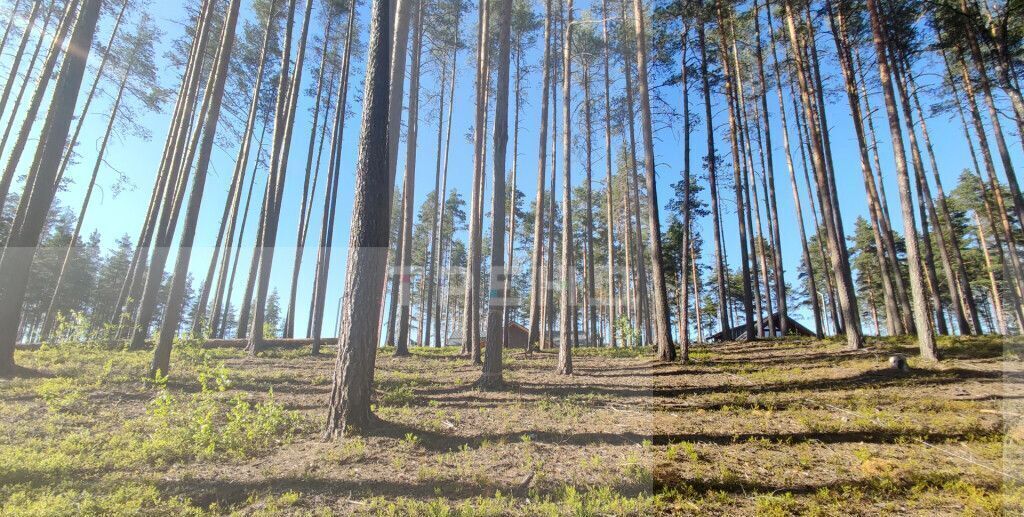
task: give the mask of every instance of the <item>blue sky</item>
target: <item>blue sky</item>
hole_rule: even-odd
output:
[[[154,137],[147,142],[134,138],[113,141],[105,159],[129,177],[136,187],[115,197],[110,192],[113,174],[105,167],[84,227],[84,233],[100,230],[106,246],[125,233],[136,239],[150,196],[169,121],[168,113],[148,114],[136,122],[150,129]],[[347,122],[343,154],[339,206],[324,334],[333,335],[338,301],[341,296],[351,208],[355,147],[362,109],[354,100],[361,97],[363,56],[357,56],[349,99],[353,114]],[[857,216],[868,217],[857,148],[845,97],[838,88],[828,99],[828,115],[841,205],[848,235]],[[313,100],[304,96],[296,123],[272,284],[285,296],[288,290],[311,119],[310,106]],[[191,270],[199,280],[205,275],[234,164],[236,148],[216,150],[204,197]],[[470,190],[472,143],[467,140],[473,117],[473,50],[460,53],[449,187],[465,194]],[[800,244],[783,152],[777,100],[773,90],[769,95],[783,252],[789,283],[797,283],[796,269],[800,262]],[[528,88],[521,116],[519,187],[530,201],[535,197],[537,140],[536,133],[540,110],[539,69],[524,81]],[[963,169],[971,166],[967,146],[958,122],[942,115],[927,120],[947,193]],[[106,97],[97,101],[86,122],[79,149],[83,159],[67,173],[76,183],[60,196],[61,202],[77,212],[92,163],[91,153],[98,145],[112,100]],[[664,208],[682,171],[682,127],[660,124],[655,133],[659,192],[663,224],[669,220]],[[417,206],[433,188],[436,121],[424,116],[421,121],[416,192]],[[901,228],[891,149],[883,112],[875,112],[887,190],[896,228]],[[147,10],[165,32],[164,45],[180,35],[183,7],[174,2],[155,2]],[[316,230],[312,231],[299,286],[298,329],[303,332],[312,285],[312,265],[315,260]],[[919,83],[930,86],[940,82],[941,64],[932,56],[918,65]],[[693,134],[693,167],[696,172],[706,151],[702,121]],[[724,192],[726,235],[736,235],[732,190]],[[841,87],[840,69],[826,58],[823,73],[832,88]],[[163,86],[177,89],[177,77],[160,52]],[[678,85],[659,88],[659,96],[678,108],[681,98]],[[715,95],[716,128],[726,124],[723,98]],[[694,84],[691,98],[693,113],[703,113],[698,83]],[[476,8],[463,25],[466,40],[473,41]],[[434,74],[428,72],[423,78],[423,88],[433,93],[438,88]],[[728,161],[728,139],[720,132],[715,143]],[[100,39],[104,41],[113,21],[108,17],[101,21]],[[819,42],[823,51],[832,52],[830,35],[822,33]],[[364,38],[369,5],[362,4],[359,12]],[[574,157],[575,181],[582,179],[582,156]],[[541,59],[542,47],[532,49],[526,59],[535,64]],[[604,177],[603,160],[595,160],[594,181]],[[738,242],[727,242],[729,258],[739,257]],[[595,153],[603,153],[603,128],[595,139]],[[258,212],[261,188],[258,181],[251,218]],[[420,103],[430,114],[437,110],[424,94]],[[1020,145],[1010,145],[1016,165],[1021,163]],[[710,236],[710,220],[700,221],[699,230]],[[304,89],[317,79],[307,70],[304,76]],[[399,155],[399,183],[405,154],[404,142]],[[313,213],[312,226],[320,228],[319,208]],[[324,192],[321,182],[314,207],[319,205]],[[876,110],[883,105],[877,94],[871,99]],[[612,87],[622,89],[621,79],[613,70],[616,82]],[[926,95],[922,99],[926,108],[935,100]],[[536,12],[543,13],[543,3],[534,1]],[[251,16],[245,1],[242,16]],[[98,54],[91,54],[90,61],[94,67]],[[809,208],[805,205],[805,216],[810,222]],[[710,261],[710,246],[703,260]],[[791,135],[796,153],[796,133]],[[576,5],[580,12],[589,5]],[[1017,135],[1008,134],[1011,144]],[[243,265],[250,254],[243,253]],[[252,242],[250,229],[246,243]],[[793,124],[793,113],[786,114]]]

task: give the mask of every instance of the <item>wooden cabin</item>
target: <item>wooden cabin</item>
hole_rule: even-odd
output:
[[[789,336],[810,337],[817,336],[814,332],[796,321],[792,318],[787,316],[788,331],[787,336],[781,335],[781,326],[782,318],[781,314],[777,313],[768,318],[762,319],[762,334],[767,338],[780,338]],[[717,343],[735,341],[748,340],[745,325],[740,325],[735,327],[722,331],[709,337],[708,342]]]
[[[520,349],[525,350],[527,346],[529,335],[529,330],[524,326],[514,322],[509,322],[506,326],[506,337],[505,348],[514,349]],[[454,336],[449,345],[457,346],[461,346],[463,337],[459,336]],[[480,340],[481,349],[486,348],[487,340],[487,336],[482,336]]]

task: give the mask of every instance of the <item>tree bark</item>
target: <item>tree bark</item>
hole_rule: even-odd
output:
[[[312,302],[310,324],[310,333],[313,339],[312,354],[319,354],[322,341],[323,322],[325,311],[327,286],[333,245],[334,232],[341,164],[342,148],[347,112],[347,102],[349,89],[352,49],[355,32],[356,4],[354,0],[350,3],[345,40],[345,48],[342,60],[341,82],[336,103],[335,121],[333,125],[328,178],[328,182],[325,187],[325,196]],[[340,306],[339,314],[345,308]],[[390,216],[390,206],[388,212]]]
[[[269,283],[277,238],[295,118],[304,66],[305,55],[312,12],[313,0],[307,0],[294,66],[290,75],[287,69],[288,59],[283,60],[281,89],[287,91],[287,97],[279,96],[277,114],[274,131],[275,149],[271,156],[270,170],[268,174],[268,187],[264,213],[265,217],[261,222],[261,229],[259,243],[254,253],[258,256],[257,278],[253,308],[252,322],[248,337],[251,342],[247,350],[250,354],[258,353],[262,347],[264,332],[265,307],[269,290]],[[286,51],[281,55],[289,56],[290,52],[286,45]],[[290,79],[290,85],[285,84],[284,79]]]
[[[506,280],[505,247],[506,219],[505,208],[506,192],[505,175],[508,138],[508,125],[511,41],[511,25],[513,0],[501,0],[498,27],[497,81],[495,95],[495,112],[493,142],[493,178],[491,274],[488,310],[486,356],[479,385],[484,388],[493,389],[503,385],[502,368],[502,358],[505,335],[504,328],[505,320]],[[513,218],[515,207],[514,202],[515,192],[513,182]]]
[[[411,317],[412,255],[415,202],[416,163],[418,135],[420,63],[421,63],[423,31],[423,0],[418,0],[415,9],[416,21],[413,31],[413,44],[410,74],[407,137],[403,199],[403,230],[399,269],[402,280],[399,295],[400,314],[395,356],[409,356],[410,321]]]
[[[40,237],[57,189],[54,181],[58,172],[60,157],[68,138],[69,131],[99,15],[101,0],[84,0],[70,37],[70,48],[83,50],[66,53],[59,72],[36,152],[35,167],[30,171],[27,185],[34,187],[21,197],[19,212],[25,213],[24,224],[19,227],[13,227],[5,252],[0,260],[0,377],[12,376],[19,372],[14,357],[20,315],[28,284],[29,272]],[[69,4],[66,23],[71,26],[70,18],[78,3],[72,0]]]
[[[888,62],[886,37],[880,17],[880,13],[876,0],[866,0],[876,55],[893,145],[900,195],[901,213],[903,220],[914,312],[915,325],[922,357],[932,361],[940,359],[928,319],[923,277],[914,220],[910,181],[904,153],[903,137],[899,127],[899,120]]]
[[[296,304],[299,277],[308,234],[308,220],[316,190],[317,177],[319,172],[319,160],[314,174],[314,157],[318,131],[320,124],[321,100],[323,96],[323,90],[326,65],[333,20],[333,16],[327,16],[321,50],[321,60],[318,73],[313,117],[310,134],[297,230],[297,240],[295,250],[289,295],[282,337],[289,338],[294,336]],[[313,173],[312,190],[310,188],[310,177]],[[329,101],[325,117],[329,114]]]
[[[82,224],[90,203],[93,192],[103,160],[123,99],[129,75],[126,70],[122,76],[114,102],[111,108],[106,128],[99,147],[85,195],[78,213],[77,220],[59,270],[51,298],[45,313],[41,336],[43,341],[48,341],[53,330],[53,326],[57,316],[57,305],[61,297],[64,277],[66,273],[82,229]],[[59,186],[59,181],[55,184]]]
[[[81,0],[71,0],[67,4],[45,59],[40,70],[36,86],[10,154],[7,164],[0,178],[0,213],[3,213],[13,180],[26,147],[28,139],[32,133],[37,118],[59,57],[62,53],[63,44],[75,23],[74,14]],[[19,222],[17,218],[12,226],[12,235]],[[24,191],[28,193],[31,189],[28,183]],[[30,168],[35,168],[38,164],[33,162]],[[12,114],[11,122],[13,127],[14,114]],[[0,143],[0,149],[6,147]],[[58,154],[64,153],[62,148]]]
[[[226,82],[235,41],[235,32],[241,0],[230,0],[222,29],[221,40],[207,86],[203,110],[203,139],[199,148],[188,206],[185,216],[183,232],[179,241],[178,253],[169,288],[164,317],[149,373],[150,378],[163,378],[168,374],[172,345],[180,324],[189,265],[208,172],[212,155]]]
[[[329,437],[344,435],[354,429],[365,429],[373,423],[370,407],[380,314],[381,287],[384,280],[390,228],[390,203],[379,202],[390,198],[391,184],[389,174],[388,128],[389,124],[388,99],[390,91],[389,64],[391,46],[388,23],[390,9],[388,0],[373,0],[372,6],[365,89],[363,97],[364,112],[359,144],[348,268],[345,293],[340,310],[339,343],[326,432]]]

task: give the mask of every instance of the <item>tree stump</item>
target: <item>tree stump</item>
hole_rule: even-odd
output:
[[[907,360],[906,356],[901,354],[897,354],[889,357],[889,363],[891,368],[902,372],[906,372],[910,370]]]

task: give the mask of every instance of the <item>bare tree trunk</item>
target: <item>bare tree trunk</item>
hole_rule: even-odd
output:
[[[945,314],[944,303],[939,292],[939,284],[932,246],[930,225],[939,231],[936,234],[941,259],[944,267],[947,291],[952,302],[956,303],[958,294],[950,268],[944,241],[934,209],[925,176],[923,161],[917,139],[913,117],[906,89],[905,78],[897,62],[892,68],[896,90],[904,115],[904,120],[909,140],[914,177],[917,186],[918,206],[921,218],[921,232],[924,250],[923,257],[929,284],[932,290],[933,306],[936,316],[938,334],[947,336],[950,332],[943,315]],[[896,58],[894,52],[891,56],[895,63]],[[959,319],[963,320],[962,312]]]
[[[377,342],[376,335],[379,328],[381,287],[385,277],[386,257],[390,232],[390,203],[379,202],[390,198],[388,135],[389,59],[391,47],[388,24],[390,7],[388,0],[373,0],[365,88],[363,99],[364,113],[359,145],[359,158],[357,162],[353,218],[345,293],[341,308],[338,351],[326,432],[327,436],[341,436],[354,429],[365,429],[373,423],[370,407]]]
[[[477,75],[476,80],[476,111],[474,129],[474,156],[469,245],[466,278],[464,329],[463,336],[474,364],[482,364],[480,354],[479,310],[483,211],[481,205],[482,201],[485,163],[487,102],[489,97],[489,72],[488,63],[489,33],[488,29],[490,17],[488,6],[485,2],[480,5],[479,11]]]
[[[282,337],[287,338],[293,338],[295,331],[295,316],[298,281],[307,239],[309,214],[312,210],[312,203],[316,190],[317,176],[319,172],[319,162],[314,172],[314,156],[318,130],[320,126],[320,116],[326,65],[333,20],[333,16],[327,16],[321,50],[321,60],[318,73],[313,118],[311,126],[297,231],[297,239],[288,301]],[[311,191],[310,186],[310,173],[314,174]],[[329,100],[328,107],[325,117],[329,114]]]
[[[509,226],[508,235],[508,253],[502,307],[504,322],[502,328],[504,335],[504,342],[508,342],[508,332],[511,321],[510,302],[510,296],[513,290],[516,245],[518,188],[519,139],[522,95],[522,66],[521,62],[524,51],[524,46],[521,32],[514,43],[516,49],[514,59],[515,76],[514,87],[513,143],[510,188],[510,207],[508,215]],[[515,301],[517,307],[521,306],[521,299]]]
[[[242,218],[238,233],[237,242],[230,239],[234,232],[229,235],[227,250],[223,257],[224,261],[218,280],[218,291],[215,295],[213,306],[212,319],[213,324],[210,330],[211,336],[223,338],[227,331],[226,327],[229,307],[231,302],[240,256],[241,243],[245,236],[256,177],[259,167],[259,156],[263,150],[267,128],[266,124],[263,124],[260,139],[256,151],[257,159],[253,166],[245,201],[241,209]],[[236,209],[231,221],[232,225],[237,219],[238,209]]]
[[[648,214],[651,254],[651,268],[654,285],[654,296],[655,340],[660,358],[664,361],[674,361],[676,357],[675,347],[672,340],[666,283],[663,267],[660,219],[657,192],[651,108],[648,76],[646,19],[642,7],[642,0],[634,0],[634,19],[637,42],[636,58],[638,67],[641,123],[645,160],[645,170],[647,193],[649,201]]]
[[[3,35],[0,39],[0,53],[6,52],[7,43],[10,35],[11,35],[15,20],[19,18],[18,15],[22,4],[22,0],[15,0],[14,4],[11,7],[10,16],[5,26]]]
[[[54,181],[58,172],[60,157],[68,138],[69,131],[93,38],[101,4],[100,0],[84,0],[70,38],[70,47],[83,50],[65,54],[53,92],[51,103],[45,119],[33,169],[29,173],[27,185],[33,187],[22,196],[18,212],[25,213],[24,224],[13,228],[0,264],[0,341],[0,376],[14,376],[18,371],[14,358],[15,344],[31,266],[47,216],[57,190]],[[71,1],[66,22],[71,26],[70,15],[76,10],[77,2]]]
[[[927,360],[938,360],[939,356],[928,319],[923,277],[914,220],[910,181],[904,153],[903,138],[899,126],[899,120],[887,56],[887,45],[878,7],[876,0],[867,0],[867,7],[872,29],[873,40],[893,144],[896,166],[910,275],[910,283],[913,296],[914,317],[922,356]]]
[[[634,100],[635,93],[632,68],[636,58],[623,54],[623,60],[627,113],[626,118],[628,123],[629,137],[627,187],[632,197],[632,216],[636,229],[636,233],[630,253],[634,253],[633,263],[636,270],[636,285],[634,306],[637,314],[636,320],[638,325],[643,331],[643,342],[650,343],[654,342],[650,317],[648,294],[648,280],[646,268],[644,262],[646,254],[643,245],[643,230],[641,216],[641,207],[642,201],[639,189],[635,119],[636,108]],[[626,4],[624,0],[622,14],[624,27],[628,22],[626,18]]]
[[[1007,146],[999,118],[998,108],[993,97],[991,83],[986,69],[983,55],[974,31],[969,25],[965,33],[967,46],[970,52],[972,61],[979,78],[979,86],[989,112],[989,116],[993,134],[1011,193],[1014,212],[1018,220],[1024,226],[1024,200],[1017,180],[1015,170]],[[961,0],[960,5],[964,13],[968,11],[966,0]],[[1022,124],[1019,118],[1017,124]],[[1024,143],[1024,135],[1021,142]],[[1014,106],[1016,110],[1016,102]]]
[[[438,230],[437,245],[440,250],[437,263],[437,270],[440,278],[440,272],[445,251],[444,222],[446,218],[447,189],[448,173],[450,158],[450,150],[456,81],[454,72],[457,68],[458,44],[458,35],[452,51],[452,77],[450,83],[448,118],[448,127],[446,133],[444,149],[444,162],[442,172],[442,183],[440,191],[443,195],[439,206],[438,219]],[[447,345],[448,334],[447,329],[448,321],[445,322],[445,340],[442,342],[441,311],[440,294],[436,309],[435,331],[439,347]],[[446,283],[446,295],[447,300],[446,307],[450,310],[450,297],[451,293],[450,282],[451,273],[449,264]],[[457,17],[457,22],[461,19],[461,15]],[[450,247],[450,243],[445,244]]]
[[[604,115],[605,137],[606,197],[607,237],[607,269],[609,328],[609,345],[614,349],[617,345],[615,326],[617,318],[616,285],[616,277],[614,269],[615,257],[614,202],[612,151],[610,76],[610,44],[608,25],[610,14],[608,6],[608,0],[602,0],[602,30],[604,73]]]
[[[849,273],[849,264],[841,224],[838,224],[837,206],[833,197],[834,189],[829,183],[829,174],[822,145],[822,128],[818,126],[812,108],[811,89],[807,70],[801,54],[791,4],[786,0],[785,5],[789,37],[796,62],[797,78],[800,85],[802,103],[811,137],[811,156],[823,208],[823,216],[832,267],[835,274],[839,302],[843,312],[844,328],[849,349],[859,349],[863,344],[863,338],[860,326],[858,306]]]
[[[734,188],[740,245],[741,261],[741,277],[743,293],[743,297],[745,340],[752,340],[755,336],[755,329],[753,295],[753,291],[751,283],[750,254],[748,247],[746,213],[743,191],[743,182],[740,161],[742,160],[738,146],[739,132],[737,125],[734,97],[736,89],[734,83],[737,79],[726,50],[729,46],[727,38],[725,14],[720,4],[716,7],[719,21],[720,51],[724,77],[726,99],[729,104],[728,112],[729,116],[730,136],[734,178]]]
[[[241,145],[236,159],[232,185],[229,190],[228,201],[225,207],[214,253],[203,288],[203,292],[198,301],[195,321],[193,325],[193,332],[199,332],[203,323],[201,315],[206,314],[206,297],[212,287],[214,273],[217,267],[217,262],[223,246],[224,251],[220,266],[221,273],[213,290],[213,312],[209,315],[210,333],[215,335],[221,328],[218,318],[224,301],[223,297],[231,253],[234,243],[234,236],[251,146],[251,142],[256,121],[259,111],[260,97],[269,47],[278,0],[274,0],[271,5],[260,54],[256,77],[245,128],[243,132]],[[254,169],[246,205],[246,214],[251,194],[255,173]],[[265,136],[261,135],[260,150]],[[226,246],[221,244],[226,237]],[[263,134],[267,131],[264,125]]]
[[[187,169],[181,164],[192,162],[186,159],[193,156],[187,152],[198,148],[201,131],[190,131],[197,106],[204,58],[204,52],[212,32],[210,28],[214,2],[204,2],[197,24],[197,28],[187,70],[180,94],[175,118],[169,133],[158,175],[158,183],[155,194],[159,201],[151,206],[137,250],[141,257],[130,288],[127,292],[129,300],[137,300],[129,348],[137,350],[144,348],[156,307],[156,299],[161,292],[165,267],[188,179]],[[149,255],[152,247],[148,268],[145,268],[145,257]]]
[[[345,40],[345,48],[342,61],[341,84],[338,92],[330,155],[328,182],[325,187],[325,196],[317,262],[310,321],[310,333],[313,339],[312,354],[319,354],[322,341],[323,321],[325,312],[327,287],[334,237],[334,228],[340,179],[341,162],[345,125],[347,118],[347,103],[350,81],[351,59],[356,28],[356,5],[354,0],[350,3]],[[372,327],[372,333],[375,337],[376,327]],[[346,309],[340,306],[339,314]],[[376,347],[378,343],[374,342],[372,346]]]
[[[511,41],[512,0],[501,0],[498,24],[497,81],[495,95],[495,113],[493,143],[493,179],[491,274],[488,302],[487,339],[486,357],[479,386],[492,389],[503,385],[502,364],[505,335],[503,328],[505,322],[506,278],[505,249],[506,217],[505,211],[506,189],[505,180],[508,137],[508,125]],[[514,202],[515,191],[513,182],[513,218],[515,209]]]
[[[708,190],[710,194],[715,249],[716,279],[719,302],[718,306],[719,312],[718,316],[723,331],[728,329],[727,296],[726,292],[725,265],[723,257],[723,244],[721,240],[721,228],[717,180],[717,154],[715,150],[715,135],[708,64],[706,33],[706,20],[701,20],[699,24],[698,36],[701,64],[702,88],[704,100],[707,144],[707,155],[705,160],[708,170]],[[699,0],[699,5],[703,6],[703,1]]]
[[[3,213],[12,182],[33,129],[45,96],[48,91],[48,86],[57,64],[58,58],[63,54],[62,50],[64,42],[75,23],[74,14],[81,0],[70,0],[66,6],[48,52],[47,56],[42,64],[35,89],[25,113],[24,118],[13,146],[6,166],[0,178],[0,213]],[[16,219],[11,232],[19,225]],[[33,161],[31,168],[37,167],[37,163]],[[26,192],[32,190],[26,184]],[[14,115],[12,115],[11,121],[13,126]],[[58,154],[64,153],[62,147]]]
[[[422,346],[431,347],[431,327],[436,326],[437,347],[441,347],[440,318],[439,305],[435,319],[435,291],[439,291],[438,284],[441,278],[440,266],[443,226],[447,196],[447,174],[448,150],[444,140],[447,85],[454,89],[455,81],[455,68],[457,57],[457,48],[453,53],[451,76],[450,80],[446,61],[442,63],[441,80],[439,91],[438,129],[437,134],[437,153],[434,191],[437,204],[430,237],[430,250],[424,287],[426,291],[426,319],[424,323]],[[454,97],[447,110],[448,116],[448,128],[447,137],[450,142],[452,110],[454,106]],[[436,300],[440,302],[440,291]]]
[[[235,41],[235,32],[241,0],[231,0],[227,7],[220,43],[207,87],[202,112],[204,136],[199,148],[188,206],[186,213],[173,275],[171,279],[164,317],[149,374],[151,378],[163,378],[168,374],[172,344],[179,328],[189,266],[205,185],[213,150],[225,87]]]
[[[283,68],[281,78],[289,78],[291,83],[287,88],[282,80],[281,88],[288,91],[287,97],[279,99],[278,117],[275,123],[275,151],[272,155],[268,183],[272,188],[267,191],[265,217],[263,221],[260,241],[255,253],[259,258],[251,328],[249,332],[248,352],[253,355],[261,350],[264,332],[265,307],[269,290],[269,283],[278,231],[293,130],[304,67],[306,49],[312,12],[313,0],[307,0],[294,66],[289,76],[288,70]],[[288,56],[290,52],[285,52],[281,55]]]
[[[422,53],[423,11],[422,0],[418,0],[415,9],[416,21],[413,31],[413,54],[410,73],[408,120],[403,205],[403,229],[401,253],[399,259],[399,273],[402,279],[399,295],[399,326],[395,355],[400,357],[409,355],[410,315],[411,311],[412,257],[415,194],[416,156],[418,136],[420,62]]]
[[[813,266],[804,224],[804,219],[802,206],[791,148],[788,123],[782,88],[782,75],[775,43],[775,32],[769,3],[766,7],[767,20],[772,53],[773,71],[776,78],[775,83],[779,106],[779,112],[781,121],[783,144],[794,202],[795,213],[801,241],[804,262],[807,273],[808,285],[816,334],[818,338],[823,337],[823,330],[822,313],[817,294],[817,288]],[[784,293],[780,290],[779,296],[783,299]],[[799,118],[799,113],[795,111],[794,116]],[[780,274],[780,284],[784,285]]]
[[[562,221],[561,289],[559,347],[557,372],[561,375],[573,375],[571,334],[574,330],[576,318],[575,295],[575,280],[572,205],[572,164],[571,153],[572,133],[571,116],[572,108],[571,104],[572,62],[571,58],[573,17],[573,0],[568,0],[564,26],[562,72],[563,136],[563,166]]]
[[[22,35],[17,49],[12,57],[7,79],[4,84],[3,90],[0,96],[0,113],[6,114],[7,105],[19,72],[27,46],[34,36],[34,29],[41,13],[44,19],[44,24],[27,70],[25,72],[25,85],[29,82],[41,44],[45,37],[53,2],[48,6],[44,0],[34,0],[28,15]],[[5,48],[8,36],[14,21],[19,18],[16,13],[21,0],[18,0],[12,11],[6,27],[1,48]],[[11,113],[11,121],[12,125],[17,112],[16,108]],[[3,150],[6,145],[0,145],[0,154]],[[4,144],[6,144],[7,136],[5,133]]]
[[[960,249],[960,236],[956,235],[939,173],[938,165],[917,91],[908,63],[905,67],[915,109],[919,120],[926,151],[928,155],[935,184],[938,201],[939,213],[934,216],[941,237],[940,242],[948,256],[943,259],[949,263],[947,272],[955,282],[959,297],[953,303],[960,305],[956,313],[961,334],[980,334],[980,321]],[[942,223],[944,218],[949,231],[949,236],[943,236]],[[931,210],[935,212],[935,202],[930,201]],[[941,242],[948,237],[947,244]],[[973,147],[968,140],[973,155]]]
[[[679,290],[681,294],[678,312],[680,321],[679,328],[680,358],[683,364],[690,362],[689,303],[689,288],[687,280],[696,261],[691,259],[692,239],[692,219],[691,188],[692,181],[691,158],[691,137],[692,129],[690,117],[690,107],[688,65],[689,36],[690,32],[689,25],[684,23],[681,38],[681,57],[680,80],[682,87],[683,123],[684,123],[683,134],[684,143],[683,150],[684,166],[683,177],[684,191],[683,195],[684,201],[682,220],[683,233],[680,256]],[[695,291],[695,303],[699,315],[700,297]],[[700,321],[698,315],[697,325],[699,333]]]
[[[873,120],[873,112],[867,85],[865,66],[863,66],[859,49],[854,49],[853,54],[857,74],[859,78],[860,88],[860,95],[864,103],[864,115],[871,144],[873,171],[877,176],[877,188],[874,202],[878,205],[878,222],[892,283],[897,297],[897,303],[903,331],[901,335],[916,332],[910,300],[895,246],[895,237],[890,218],[890,212],[885,192],[883,170],[880,162],[878,141]],[[874,175],[871,183],[874,185]]]
[[[105,47],[107,51],[103,53],[92,85],[84,103],[75,128],[70,139],[58,172],[56,183],[61,183],[78,142],[83,125],[102,80],[111,55],[110,51],[119,34],[123,19],[129,5],[129,1],[124,1],[116,17]],[[0,103],[0,112],[4,111],[1,103]]]
[[[885,256],[885,250],[882,240],[882,222],[885,217],[879,205],[878,200],[860,108],[860,102],[849,44],[846,32],[845,20],[842,12],[834,13],[831,1],[827,4],[833,35],[838,52],[845,82],[847,97],[858,142],[862,172],[870,210],[871,226],[876,248],[875,253],[881,275],[880,282],[883,288],[886,313],[886,322],[889,335],[902,335],[904,331],[896,300],[892,278],[893,273]]]
[[[57,314],[57,307],[58,301],[61,297],[64,277],[81,233],[83,221],[89,206],[106,150],[113,131],[113,127],[119,113],[129,76],[126,70],[122,75],[114,103],[110,109],[110,113],[105,131],[98,149],[92,172],[81,207],[78,213],[76,223],[62,261],[55,284],[53,293],[47,308],[43,322],[41,336],[43,341],[49,340]]]
[[[541,297],[546,295],[548,288],[544,285],[542,272],[544,265],[545,188],[550,92],[551,74],[552,0],[545,0],[544,51],[542,70],[540,117],[538,136],[537,192],[536,196],[533,247],[531,263],[531,279],[529,329],[527,348],[527,353],[531,352],[534,346],[541,341],[542,325]]]
[[[17,120],[17,116],[21,111],[22,102],[27,91],[32,82],[33,73],[40,54],[45,43],[50,40],[48,32],[54,9],[57,0],[51,0],[43,14],[43,23],[38,35],[35,39],[33,50],[13,104],[10,109],[10,115],[0,142],[0,156],[6,150],[9,139]],[[5,118],[0,114],[0,120]]]
[[[764,119],[764,156],[766,165],[765,172],[769,202],[767,208],[771,222],[774,266],[774,277],[778,307],[781,321],[779,331],[783,336],[787,335],[789,330],[788,325],[789,320],[787,294],[783,261],[779,219],[775,183],[775,174],[772,142],[768,103],[768,84],[766,76],[761,38],[760,16],[756,1],[754,5],[755,37],[755,44],[754,48],[761,89],[760,95],[761,109]],[[784,105],[780,102],[780,111],[784,111]],[[771,8],[766,5],[767,11]]]
[[[586,231],[584,264],[586,273],[586,280],[584,300],[584,315],[587,345],[592,346],[598,344],[597,317],[597,310],[594,304],[596,300],[596,281],[594,255],[594,244],[593,197],[592,185],[593,179],[593,133],[591,87],[591,77],[589,68],[584,68],[583,73],[584,104],[583,108],[585,121],[586,172],[585,189],[585,227]]]

